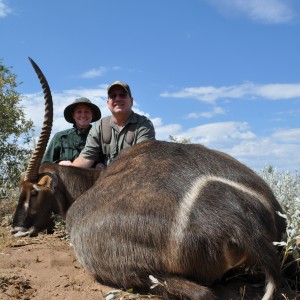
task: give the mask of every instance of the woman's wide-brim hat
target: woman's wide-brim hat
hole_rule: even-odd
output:
[[[92,121],[90,122],[94,122],[100,119],[101,117],[101,112],[98,106],[92,103],[89,99],[82,97],[78,99],[77,99],[71,104],[66,107],[64,111],[64,116],[66,121],[70,123],[74,123],[73,114],[75,107],[80,104],[83,104],[89,107],[91,107],[90,108],[92,112]]]

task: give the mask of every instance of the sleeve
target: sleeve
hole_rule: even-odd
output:
[[[136,144],[146,140],[155,140],[155,130],[153,124],[150,119],[149,119],[145,117],[141,120],[140,124],[137,129],[136,140]]]
[[[93,125],[89,132],[84,149],[81,152],[79,156],[80,156],[87,159],[97,161],[101,161],[103,154],[102,148],[101,135],[100,120],[93,124]]]
[[[41,164],[52,162],[54,162],[60,159],[60,150],[59,135],[60,137],[59,133],[56,133],[50,142],[44,155],[42,160]]]

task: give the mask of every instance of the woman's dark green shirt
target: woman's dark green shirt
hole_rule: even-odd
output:
[[[80,152],[84,148],[89,131],[92,126],[91,126],[83,131],[78,130],[76,127],[62,131],[56,133],[53,137],[48,146],[45,154],[43,158],[42,163],[53,162],[58,162],[62,160],[68,160],[72,161],[79,156]]]

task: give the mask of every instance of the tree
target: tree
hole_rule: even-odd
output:
[[[12,187],[16,186],[20,179],[21,172],[24,172],[31,150],[29,146],[33,135],[33,122],[30,120],[26,120],[25,114],[22,107],[20,106],[21,96],[16,90],[18,83],[16,83],[16,75],[11,72],[11,67],[6,67],[1,60],[0,62],[0,162],[0,186],[6,185]]]

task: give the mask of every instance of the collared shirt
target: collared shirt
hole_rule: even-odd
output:
[[[77,158],[84,147],[86,142],[87,136],[91,127],[91,125],[86,130],[79,130],[74,124],[74,127],[63,131],[57,132],[53,137],[48,146],[43,158],[42,163],[53,162],[58,162],[62,160],[68,160],[72,161]]]
[[[152,123],[147,117],[137,114],[132,111],[129,117],[126,122],[125,126],[120,130],[116,124],[111,119],[109,125],[111,132],[111,139],[109,144],[104,143],[103,139],[102,130],[102,124],[101,120],[96,121],[93,126],[88,135],[85,147],[79,155],[85,158],[92,160],[103,163],[107,165],[111,163],[111,162],[122,150],[146,140],[155,140],[155,132],[154,127]],[[128,144],[125,138],[131,124],[136,123],[134,137],[132,144]]]

